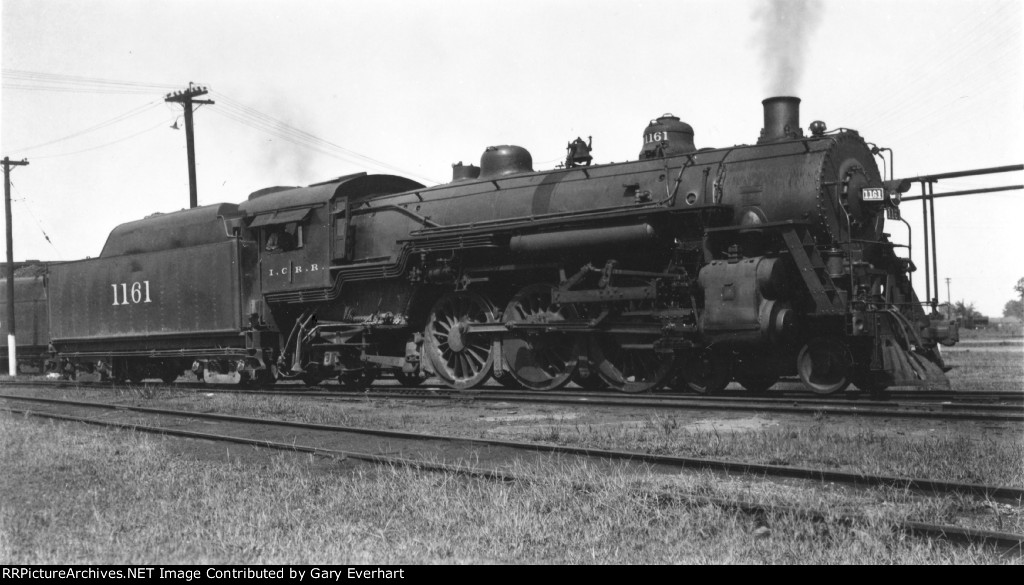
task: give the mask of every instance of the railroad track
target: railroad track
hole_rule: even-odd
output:
[[[483,393],[501,393],[511,395],[542,396],[611,396],[627,399],[633,398],[670,397],[687,400],[745,401],[752,400],[788,400],[799,399],[824,403],[876,403],[881,404],[899,401],[999,402],[1024,404],[1024,391],[982,392],[931,391],[921,390],[889,390],[879,397],[855,390],[829,396],[821,396],[805,390],[799,382],[783,382],[764,394],[752,394],[740,388],[728,389],[718,394],[706,395],[687,392],[659,391],[654,393],[628,394],[607,390],[587,390],[571,387],[556,391],[511,390],[496,386],[487,386],[474,390],[455,390],[448,387],[426,383],[418,386],[404,386],[390,379],[383,379],[372,385],[370,391],[393,390],[412,392],[476,395]],[[117,384],[110,382],[87,382],[30,378],[0,379],[0,386],[23,386],[93,388],[128,386],[165,387],[192,390],[227,389],[242,393],[300,394],[321,396],[333,393],[340,395],[355,395],[334,383],[326,382],[314,387],[308,387],[299,383],[285,382],[263,386],[214,384],[190,381],[183,381],[167,384],[154,379],[138,384]]]
[[[910,490],[925,496],[954,493],[1021,505],[1024,501],[1024,488],[952,482],[918,478],[850,473],[827,470],[708,459],[657,455],[635,452],[558,446],[545,444],[457,437],[236,416],[232,415],[28,397],[0,396],[7,402],[27,402],[67,408],[84,408],[137,413],[153,416],[217,421],[243,425],[273,426],[341,434],[369,435],[385,440],[378,447],[393,451],[397,440],[425,443],[464,443],[478,447],[498,448],[514,452],[530,452],[594,458],[604,461],[622,461],[660,467],[711,470],[728,474],[743,474],[769,478],[792,478],[865,487],[889,487],[901,490]],[[388,453],[329,448],[243,436],[221,434],[131,422],[124,422],[13,407],[0,409],[14,414],[203,440],[224,442],[338,458],[452,473],[490,480],[509,481],[532,481],[530,477],[510,473],[498,467],[478,467]],[[1024,535],[917,521],[900,521],[892,527],[912,536],[946,539],[958,543],[995,546],[1020,553],[1024,544]],[[714,505],[754,514],[785,512],[822,520],[826,515],[812,510],[753,504],[736,500],[724,500],[691,495],[679,496],[696,505]],[[841,517],[842,522],[863,522],[861,516],[851,514]]]
[[[661,455],[638,452],[563,446],[542,443],[472,438],[359,427],[354,427],[248,417],[226,414],[56,399],[0,395],[0,399],[79,408],[90,408],[238,423],[266,425],[290,428],[362,435],[426,442],[462,442],[480,446],[498,447],[563,455],[573,455],[668,466],[676,468],[703,469],[731,473],[754,474],[770,477],[805,479],[867,487],[887,487],[918,492],[925,495],[956,493],[989,498],[1018,505],[1024,503],[1024,488],[967,483],[895,476],[844,472],[831,470],[702,458]]]
[[[905,398],[885,400],[878,400],[819,397],[811,395],[780,396],[655,394],[631,395],[609,392],[576,391],[560,392],[540,392],[488,389],[471,392],[461,392],[445,388],[392,386],[378,385],[363,393],[330,392],[330,386],[313,389],[295,386],[276,386],[261,388],[201,384],[178,383],[170,384],[132,386],[128,388],[143,388],[155,393],[162,389],[198,392],[329,398],[336,400],[395,399],[451,400],[456,399],[566,405],[758,412],[822,416],[919,419],[959,421],[1024,422],[1024,403],[1004,400],[1003,393],[992,395],[1005,403],[966,402],[966,394],[957,395],[958,400],[944,399]],[[70,382],[32,381],[5,384],[24,386],[68,387]],[[95,388],[117,388],[111,384],[91,384]]]

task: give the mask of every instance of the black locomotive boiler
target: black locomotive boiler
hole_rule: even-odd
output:
[[[671,386],[712,393],[734,380],[753,392],[767,390],[782,376],[795,374],[816,393],[839,392],[851,383],[874,392],[894,384],[934,385],[946,382],[938,344],[956,341],[956,326],[923,311],[908,278],[913,265],[883,231],[886,213],[897,213],[902,184],[882,179],[871,147],[853,130],[828,131],[822,122],[811,123],[809,136],[799,126],[799,98],[780,97],[764,100],[764,127],[755,145],[697,149],[691,126],[668,114],[649,123],[638,161],[592,166],[587,143],[572,142],[563,168],[534,172],[529,152],[516,146],[489,147],[477,165],[454,165],[452,182],[429,188],[401,177],[360,173],[305,187],[274,187],[256,192],[240,205],[223,204],[152,217],[115,228],[100,258],[53,266],[49,278],[52,352],[65,371],[91,371],[114,377],[170,376],[189,366],[208,379],[300,379],[311,385],[332,377],[349,387],[362,388],[386,371],[410,385],[433,375],[455,389],[476,388],[493,376],[505,385],[546,391],[571,382],[637,393]]]

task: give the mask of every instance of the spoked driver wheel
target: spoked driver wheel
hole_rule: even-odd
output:
[[[481,296],[470,292],[451,292],[442,296],[432,308],[424,332],[424,342],[425,352],[434,367],[436,373],[448,386],[458,389],[473,389],[483,384],[491,373],[494,357],[492,350],[493,342],[488,334],[473,333],[471,327],[475,324],[494,323],[495,313],[493,306]]]
[[[504,339],[501,346],[503,359],[511,377],[525,388],[536,390],[550,390],[560,388],[569,382],[578,362],[572,338],[566,334],[535,331],[523,331],[516,336]],[[510,301],[503,314],[503,321],[507,324],[535,324],[553,323],[576,318],[576,312],[572,306],[555,304],[551,300],[552,286],[547,284],[534,284],[521,289]]]
[[[679,374],[680,382],[688,389],[699,394],[705,394],[709,395],[719,393],[727,387],[732,376],[732,359],[728,352],[709,348],[693,352],[684,359]]]
[[[850,385],[853,368],[853,359],[846,345],[838,339],[830,337],[813,338],[800,351],[797,357],[797,369],[800,379],[807,388],[815,393],[824,395],[842,391]]]
[[[649,348],[633,348],[624,346],[615,336],[607,335],[592,346],[591,360],[596,364],[597,373],[606,384],[615,390],[627,393],[641,393],[655,390],[664,385],[674,369],[675,363],[674,354],[660,354]]]

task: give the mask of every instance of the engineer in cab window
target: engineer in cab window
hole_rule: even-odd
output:
[[[268,233],[265,248],[266,252],[278,252],[289,251],[295,249],[295,238],[290,232],[289,227],[295,228],[295,224],[288,224],[277,226]]]

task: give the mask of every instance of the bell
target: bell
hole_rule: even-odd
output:
[[[589,142],[585,142],[579,137],[567,145],[567,156],[565,166],[569,168],[584,165],[589,166],[593,158],[590,154],[592,150],[592,137],[588,137]]]
[[[174,124],[169,128],[177,130],[179,129],[179,126],[177,124],[177,120],[175,120]]]

